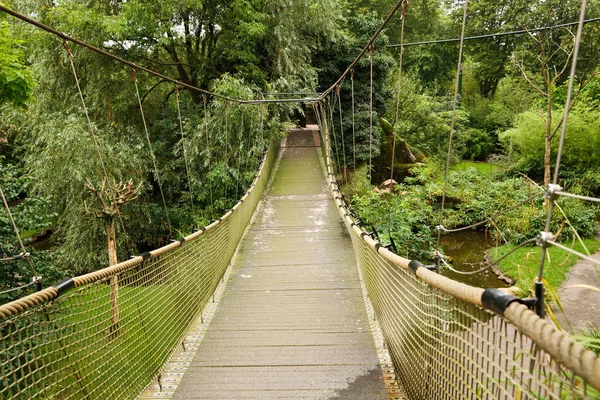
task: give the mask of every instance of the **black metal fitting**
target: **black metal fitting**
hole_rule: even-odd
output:
[[[494,288],[489,288],[484,291],[481,298],[482,304],[484,308],[502,316],[504,316],[504,312],[508,306],[514,302],[520,303],[530,307],[532,300],[530,299],[522,299],[504,291]],[[537,298],[533,300],[537,302]]]
[[[389,236],[390,242],[389,244],[384,246],[385,248],[389,250],[395,254],[397,254],[397,248],[392,236],[391,235]]]
[[[372,231],[368,233],[369,235],[370,236],[374,238],[378,241],[380,241],[378,233],[376,229],[372,224],[371,227]]]
[[[545,313],[544,290],[544,286],[543,282],[539,281],[535,281],[535,292],[536,298],[535,311],[538,316],[543,319],[545,317]]]
[[[418,260],[413,260],[409,262],[409,269],[415,276],[416,274],[417,269],[421,268],[421,267],[433,272],[436,272],[436,266],[434,265],[425,265],[421,264]]]
[[[60,281],[55,285],[53,287],[57,289],[58,292],[57,297],[60,296],[65,293],[74,288],[74,282],[72,278],[66,278]]]
[[[418,268],[423,267],[423,266],[419,261],[415,260],[411,260],[408,266],[410,271],[415,275]]]

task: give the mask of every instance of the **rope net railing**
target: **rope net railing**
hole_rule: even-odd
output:
[[[410,399],[600,399],[600,359],[591,351],[578,344],[567,334],[558,330],[548,321],[539,317],[527,307],[533,304],[496,289],[485,289],[472,287],[437,274],[434,266],[426,267],[417,262],[396,255],[369,235],[352,216],[337,183],[327,118],[327,106],[317,105],[320,120],[322,151],[330,191],[351,234],[357,260],[394,366],[397,378]]]
[[[266,186],[278,153],[278,144],[272,144],[266,155],[250,188],[237,204],[223,216],[206,227],[168,245],[116,265],[85,275],[64,280],[54,286],[7,304],[0,306],[0,399],[48,398],[67,399],[134,399],[160,372],[162,367],[176,348],[184,343],[186,331],[209,301],[226,270]]]

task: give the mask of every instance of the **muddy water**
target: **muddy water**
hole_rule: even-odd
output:
[[[452,267],[460,271],[475,271],[485,266],[484,254],[486,250],[492,248],[495,244],[492,239],[486,237],[485,233],[480,231],[464,231],[442,236],[441,246],[444,250],[444,253],[452,259]],[[480,273],[469,275],[464,275],[456,273],[447,269],[442,269],[442,275],[470,285],[484,288],[499,287],[507,287],[506,283],[498,279],[496,275],[489,269]]]

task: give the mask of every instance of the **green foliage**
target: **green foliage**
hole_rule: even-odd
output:
[[[478,129],[473,128],[460,132],[457,136],[457,144],[460,144],[462,148],[461,155],[462,159],[479,160],[485,160],[489,154],[491,154],[495,148],[495,142],[493,138],[488,135],[485,131]]]
[[[370,66],[368,52],[364,54],[354,69],[355,149],[352,140],[352,94],[350,76],[348,76],[342,86],[340,92],[343,121],[344,143],[343,147],[340,125],[339,106],[337,100],[332,99],[327,111],[334,124],[333,130],[336,136],[335,142],[338,146],[334,149],[343,164],[342,147],[346,149],[346,166],[352,165],[355,150],[357,163],[368,162],[370,153],[374,159],[380,152],[381,135],[378,120],[385,113],[386,100],[391,93],[390,88],[386,84],[389,72],[394,63],[393,59],[387,52],[386,47],[390,42],[384,31],[374,43],[375,48],[373,56],[373,128],[372,147],[370,152]],[[333,38],[321,51],[316,58],[316,62],[320,65],[319,74],[319,89],[324,90],[331,86],[347,68],[362,49],[379,26],[381,22],[374,12],[354,15],[348,15],[346,25],[347,37],[340,40]]]
[[[430,225],[433,210],[431,204],[422,197],[422,192],[419,188],[400,185],[394,194],[376,191],[368,182],[366,167],[362,167],[356,174],[356,184],[348,190],[351,198],[351,209],[355,211],[367,225],[373,225],[377,230],[383,242],[388,243],[390,234],[397,245],[398,254],[414,259],[429,260],[432,256],[433,238],[431,234]]]
[[[51,204],[47,198],[30,196],[25,198],[32,180],[21,174],[21,170],[18,165],[7,162],[5,158],[0,155],[0,185],[11,208],[11,213],[26,245],[26,250],[32,254],[30,258],[36,273],[42,277],[44,283],[51,284],[65,276],[65,272],[56,267],[55,254],[49,251],[34,251],[29,245],[31,236],[36,233],[42,232],[51,227],[57,215],[52,212]],[[0,271],[0,292],[28,284],[31,280],[33,275],[26,261],[22,259],[11,261],[3,261]],[[0,220],[0,258],[15,256],[22,252],[8,215],[3,205],[1,205]],[[0,295],[0,303],[8,302],[31,292],[35,286],[24,289]]]
[[[24,55],[21,46],[23,42],[13,38],[8,23],[0,17],[0,105],[5,102],[11,103],[15,105],[23,107],[27,101],[32,99],[32,94],[35,83],[32,73],[29,67],[25,65]]]
[[[561,163],[563,170],[581,173],[600,163],[600,116],[596,111],[587,107],[582,106],[573,108],[569,115],[569,119]],[[518,116],[514,128],[500,134],[500,139],[509,152],[509,156],[513,169],[524,172],[535,178],[539,178],[542,173],[544,149],[545,122],[539,114],[532,111],[527,111]],[[563,118],[555,118],[552,129],[557,131]],[[552,144],[552,158],[555,158],[558,145],[558,141],[554,140]]]

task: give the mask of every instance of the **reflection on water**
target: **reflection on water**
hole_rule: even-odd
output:
[[[485,237],[485,232],[468,230],[445,235],[442,235],[441,244],[445,255],[451,257],[453,268],[462,271],[472,271],[477,270],[485,266],[484,254],[486,250],[492,248],[495,244],[493,240]],[[450,278],[470,285],[484,288],[499,287],[505,287],[509,285],[498,279],[496,275],[490,269],[473,275],[465,275],[459,274],[442,267],[442,274]]]

